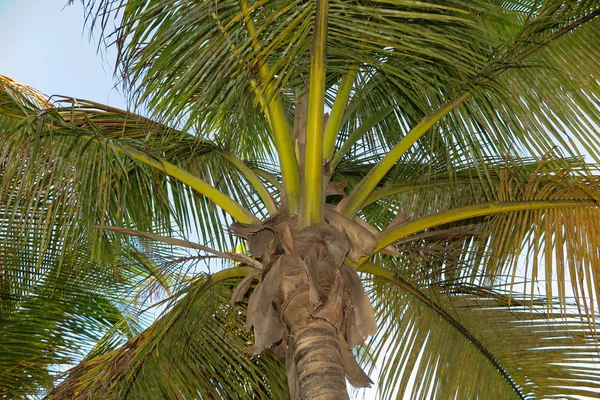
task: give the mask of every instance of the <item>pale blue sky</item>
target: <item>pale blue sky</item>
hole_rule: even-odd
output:
[[[115,50],[109,51],[102,56],[97,51],[97,39],[90,40],[87,27],[84,29],[84,15],[82,6],[78,0],[72,6],[66,6],[68,0],[0,0],[0,45],[2,49],[0,60],[0,73],[37,89],[48,95],[58,94],[87,99],[117,107],[124,108],[125,102],[119,86],[115,87],[113,76]]]

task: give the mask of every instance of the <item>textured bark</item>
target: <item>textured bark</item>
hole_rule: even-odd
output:
[[[353,347],[363,344],[366,338],[376,332],[373,310],[356,271],[346,265],[346,260],[357,261],[362,257],[371,255],[376,243],[375,237],[367,229],[326,207],[325,224],[299,229],[295,218],[278,215],[260,224],[251,225],[233,224],[232,229],[235,233],[248,239],[250,251],[264,266],[261,280],[250,297],[247,314],[247,329],[254,329],[255,341],[252,351],[257,355],[265,349],[274,347],[287,356],[286,364],[290,393],[293,400],[328,400],[347,399],[346,377],[353,386],[366,387],[372,383],[357,363],[351,351]],[[244,280],[234,292],[233,301],[241,299],[248,288],[248,280]]]
[[[349,398],[347,393],[344,368],[342,364],[336,328],[326,321],[319,319],[311,319],[307,325],[293,334],[294,360],[298,374],[298,393],[300,399],[322,400],[340,400]]]

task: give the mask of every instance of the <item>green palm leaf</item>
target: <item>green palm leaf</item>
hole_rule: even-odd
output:
[[[496,292],[469,286],[452,288],[434,287],[424,290],[426,302],[420,302],[390,282],[375,281],[374,285],[381,299],[379,318],[390,326],[373,339],[370,349],[374,357],[380,359],[378,373],[384,398],[402,397],[407,389],[412,398],[434,397],[445,398],[456,395],[460,398],[483,396],[491,398],[574,398],[578,396],[589,396],[598,388],[596,341],[593,335],[586,333],[593,321],[581,319],[576,309],[562,311],[557,301],[548,303],[544,297],[532,300],[506,291]],[[510,375],[510,381],[506,380],[482,354],[482,350],[494,355],[493,361]],[[432,310],[429,302],[449,314],[451,323]],[[462,330],[475,337],[474,341],[465,336]],[[520,393],[515,393],[511,385],[518,387]],[[465,380],[463,374],[469,374],[470,378]],[[397,304],[394,308],[385,304]]]
[[[243,327],[243,308],[233,308],[227,305],[236,281],[231,277],[247,274],[242,267],[239,272],[224,270],[231,276],[223,281],[220,274],[203,278],[199,277],[185,289],[171,297],[178,302],[143,333],[116,350],[83,362],[70,372],[68,377],[48,398],[83,397],[102,394],[111,398],[122,398],[126,397],[155,399],[187,397],[220,398],[284,398],[287,394],[283,363],[270,354],[253,357],[244,350],[251,342],[251,337]]]
[[[600,143],[598,2],[594,1],[433,1],[391,0],[243,1],[84,0],[87,21],[118,49],[118,69],[134,109],[147,110],[149,118],[82,99],[49,97],[0,75],[0,311],[0,366],[0,392],[26,396],[49,393],[49,398],[311,398],[325,393],[332,398],[346,397],[346,378],[358,387],[370,384],[353,355],[377,376],[382,398],[523,398],[583,396],[598,390],[597,329],[600,259],[598,237]],[[375,328],[370,298],[380,329],[365,347],[352,353]],[[57,383],[56,365],[74,365]],[[256,339],[255,351],[273,347],[258,355],[246,352]],[[361,271],[370,299],[366,297],[356,271]],[[247,315],[253,334],[242,329]],[[153,310],[162,314],[150,324]]]

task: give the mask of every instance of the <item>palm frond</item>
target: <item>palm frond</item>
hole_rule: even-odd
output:
[[[2,111],[7,125],[3,130],[3,155],[6,165],[5,187],[13,181],[22,181],[20,185],[35,185],[29,192],[41,191],[48,182],[39,180],[34,173],[26,180],[22,177],[26,168],[23,159],[48,167],[47,180],[55,182],[71,182],[70,186],[64,188],[72,201],[75,196],[79,207],[66,207],[71,215],[83,214],[100,224],[121,226],[135,222],[141,230],[171,230],[173,225],[190,235],[200,230],[205,238],[215,238],[217,246],[227,249],[235,246],[235,241],[221,226],[227,226],[230,219],[207,199],[175,179],[167,179],[161,172],[128,157],[127,152],[138,152],[149,157],[170,162],[213,185],[222,193],[260,213],[264,211],[260,198],[235,166],[218,154],[216,145],[127,112],[82,100],[58,97],[49,109],[27,108],[26,90],[20,92],[13,82],[4,77],[5,99]],[[18,107],[23,114],[14,118],[9,111]],[[105,215],[93,216],[93,209]],[[209,219],[213,224],[200,223]],[[13,186],[5,190],[16,190]]]
[[[524,255],[533,265],[528,271],[529,293],[533,296],[536,282],[543,281],[548,299],[557,294],[551,283],[556,280],[558,287],[558,299],[565,299],[568,292],[572,292],[586,314],[594,315],[597,296],[598,291],[593,277],[598,265],[595,236],[598,207],[598,176],[579,168],[580,164],[541,162],[535,170],[533,164],[518,165],[510,163],[494,172],[496,185],[488,194],[473,184],[436,187],[419,188],[395,195],[394,201],[372,206],[371,213],[365,213],[365,217],[372,225],[385,228],[398,212],[402,212],[406,219],[395,225],[389,226],[379,235],[381,241],[393,231],[407,233],[394,238],[410,241],[413,234],[419,234],[409,245],[399,244],[397,249],[402,252],[424,239],[420,232],[433,235],[440,230],[449,232],[476,231],[478,235],[458,236],[454,245],[461,263],[454,263],[457,273],[471,282],[484,276],[488,285],[507,284],[493,281],[496,276],[514,276],[521,266],[520,261]],[[476,212],[487,204],[507,208],[519,204],[531,204],[511,212]],[[570,207],[558,207],[559,202],[573,202]],[[423,192],[432,197],[424,203]],[[488,202],[490,192],[493,202]]]
[[[16,395],[38,394],[49,390],[60,369],[79,361],[92,349],[92,354],[100,354],[122,344],[123,338],[131,337],[141,329],[139,308],[161,291],[174,289],[173,274],[159,269],[140,247],[131,246],[92,227],[97,224],[126,226],[167,233],[179,230],[189,236],[198,227],[205,226],[204,233],[217,233],[217,245],[229,250],[234,245],[227,231],[218,227],[226,223],[216,207],[184,186],[115,149],[124,143],[131,148],[173,160],[194,170],[217,176],[212,168],[217,168],[231,192],[243,193],[244,202],[257,209],[257,196],[241,183],[239,172],[233,167],[219,169],[228,163],[219,156],[203,157],[215,150],[215,146],[141,117],[94,103],[67,98],[57,98],[51,103],[42,95],[5,77],[0,77],[0,130],[2,146],[0,177],[0,236],[3,252],[0,268],[2,303],[0,334],[4,343],[10,343],[2,357],[5,367],[0,384],[1,392]],[[217,223],[211,225],[204,223],[211,219]],[[190,208],[198,213],[190,215]]]
[[[5,215],[1,218],[2,228],[0,235],[3,251],[0,261],[0,338],[3,344],[0,350],[0,394],[11,397],[23,397],[48,391],[61,369],[82,359],[95,343],[111,330],[121,337],[131,337],[139,331],[139,320],[136,316],[135,308],[129,304],[129,292],[134,282],[123,279],[132,270],[115,261],[114,266],[120,273],[121,279],[117,278],[113,270],[98,262],[91,261],[90,248],[82,236],[76,243],[62,240],[56,234],[47,240],[40,240],[41,235],[24,237],[14,236],[7,228],[9,218]],[[136,279],[147,276],[138,269]],[[24,215],[17,209],[11,217]],[[56,250],[63,246],[67,247],[61,251]]]
[[[376,279],[373,284],[377,299],[376,306],[380,323],[385,326],[370,344],[370,354],[376,360],[369,363],[380,366],[377,371],[383,398],[401,398],[407,389],[411,398],[474,398],[480,396],[492,398],[575,398],[579,396],[589,396],[598,389],[597,337],[589,332],[590,324],[596,324],[590,319],[582,319],[576,309],[563,310],[557,301],[548,303],[543,295],[531,303],[529,298],[521,298],[507,291],[489,291],[478,287],[473,293],[447,290],[440,288],[424,289],[432,303],[441,308],[477,339],[507,373],[517,386],[518,392],[513,389],[504,377],[463,333],[438,315],[427,305],[389,282]]]
[[[479,165],[480,173],[485,176],[486,158],[500,156],[509,153],[523,157],[533,157],[540,159],[557,147],[568,157],[575,157],[597,163],[598,157],[597,125],[599,117],[597,71],[598,49],[593,45],[599,21],[595,17],[531,54],[495,80],[494,85],[474,92],[473,97],[458,108],[440,125],[441,141],[453,152],[446,156],[451,160],[472,160]],[[545,43],[542,39],[532,39],[534,44]]]
[[[266,122],[249,82],[257,79],[259,87],[267,88],[274,85],[280,88],[284,105],[292,104],[296,89],[307,88],[310,50],[315,6],[314,2],[260,1],[249,4],[249,11],[256,27],[255,35],[251,36],[242,22],[243,17],[238,0],[199,3],[190,1],[176,3],[161,1],[149,4],[139,1],[130,1],[117,7],[110,1],[86,2],[89,20],[110,35],[108,21],[118,13],[116,37],[122,71],[137,103],[148,101],[151,109],[168,120],[185,115],[184,123],[192,126],[200,124],[219,137],[227,138],[234,134],[239,145],[254,146],[243,158],[270,153],[269,142],[262,137],[249,143],[245,138],[266,132]],[[417,86],[422,83],[431,88],[431,77],[447,70],[450,81],[460,80],[461,76],[473,76],[492,54],[490,43],[502,43],[496,37],[488,38],[478,25],[478,13],[490,12],[501,17],[509,11],[485,1],[470,2],[469,7],[459,1],[444,5],[408,2],[330,2],[328,16],[329,32],[327,40],[328,87],[335,85],[343,74],[355,65],[365,65]],[[266,79],[258,79],[260,67],[267,63],[271,64],[271,76]],[[255,42],[260,43],[260,48],[255,49]]]
[[[86,360],[70,371],[64,380],[48,398],[67,398],[75,394],[82,397],[92,393],[96,396],[101,393],[112,398],[134,397],[154,399],[189,397],[245,399],[243,398],[284,398],[288,397],[284,362],[270,353],[252,356],[244,350],[253,342],[251,336],[243,327],[245,308],[232,308],[228,304],[238,279],[216,279],[210,276],[197,277],[192,285],[171,297],[176,302],[163,316],[142,333],[117,350]]]

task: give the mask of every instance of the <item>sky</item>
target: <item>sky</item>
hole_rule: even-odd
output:
[[[33,87],[48,95],[58,94],[90,100],[124,109],[126,105],[122,92],[113,79],[114,62],[116,53],[113,48],[101,55],[97,50],[98,38],[90,39],[89,30],[84,25],[84,12],[82,6],[78,0],[66,7],[68,0],[0,0],[0,74],[5,75],[19,82]]]

